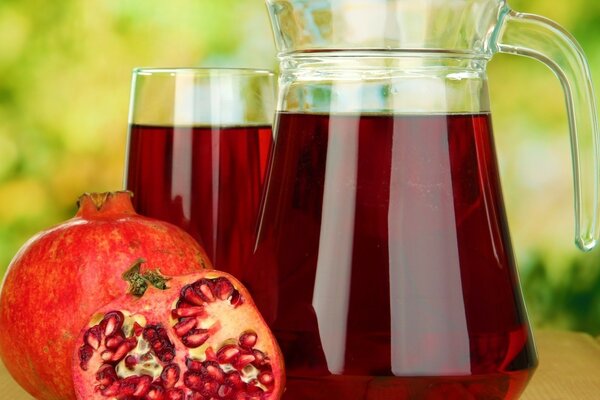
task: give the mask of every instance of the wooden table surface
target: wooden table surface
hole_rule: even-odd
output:
[[[600,400],[600,343],[590,336],[585,334],[569,332],[560,332],[540,331],[535,335],[540,361],[540,365],[525,392],[520,400]],[[34,399],[21,389],[11,378],[4,366],[0,362],[0,400],[32,400]]]

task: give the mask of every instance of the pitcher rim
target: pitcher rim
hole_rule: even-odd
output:
[[[450,49],[411,49],[389,48],[346,48],[334,49],[324,48],[322,49],[317,48],[313,49],[304,49],[278,53],[279,59],[290,58],[303,58],[326,57],[337,58],[352,57],[367,58],[371,57],[378,58],[416,58],[420,57],[427,58],[471,59],[472,60],[491,60],[492,54],[477,52],[449,50]]]

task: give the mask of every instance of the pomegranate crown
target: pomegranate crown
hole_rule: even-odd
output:
[[[154,287],[160,290],[164,290],[168,289],[166,284],[169,279],[164,276],[157,270],[149,270],[142,273],[141,270],[141,265],[146,261],[141,258],[134,263],[130,269],[123,273],[122,278],[129,283],[129,287],[128,292],[137,297],[142,297],[150,286]]]
[[[104,218],[113,215],[129,215],[136,214],[131,199],[134,194],[130,191],[122,190],[118,191],[97,193],[83,193],[78,199],[76,204],[78,209],[76,216],[86,219]]]

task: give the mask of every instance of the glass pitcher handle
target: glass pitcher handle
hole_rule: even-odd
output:
[[[554,22],[540,16],[515,12],[506,8],[498,32],[497,50],[501,52],[526,56],[539,60],[549,66],[560,80],[565,93],[570,133],[574,174],[575,208],[575,240],[578,247],[585,251],[589,251],[596,245],[598,240],[600,151],[600,144],[595,100],[589,67],[581,47],[571,35]]]

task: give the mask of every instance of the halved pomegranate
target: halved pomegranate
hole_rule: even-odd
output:
[[[220,399],[245,400],[275,400],[280,398],[285,385],[283,360],[278,345],[247,291],[237,279],[226,273],[214,270],[171,278],[167,283],[168,288],[160,291],[153,282],[141,297],[130,294],[116,300],[98,311],[79,335],[73,363],[73,380],[78,399],[85,400],[99,399],[198,400]]]

